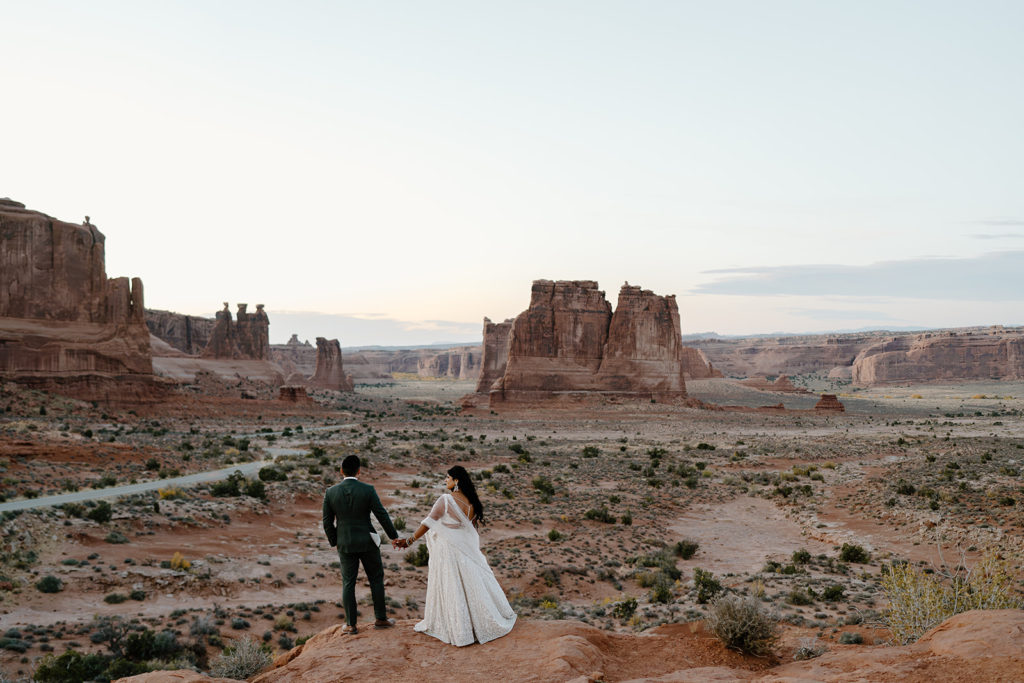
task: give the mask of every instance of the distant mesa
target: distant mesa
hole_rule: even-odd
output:
[[[534,280],[529,308],[513,320],[496,324],[485,318],[482,369],[476,395],[465,398],[464,405],[481,405],[486,391],[488,405],[527,404],[555,399],[624,398],[669,401],[687,398],[685,378],[720,376],[700,353],[682,346],[678,308],[674,296],[660,296],[626,282],[621,288],[615,312],[595,281],[566,281]]]
[[[138,278],[107,278],[105,270],[105,237],[92,223],[72,224],[26,208],[22,203],[0,198],[0,336],[0,377],[33,387],[82,399],[116,403],[135,403],[154,399],[166,394],[166,386],[155,377],[145,319],[142,281]]]
[[[279,388],[279,400],[292,403],[309,403],[313,401],[308,395],[306,387],[300,386],[288,386],[286,385]]]

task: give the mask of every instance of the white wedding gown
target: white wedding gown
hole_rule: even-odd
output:
[[[426,540],[429,553],[429,564],[424,619],[414,626],[416,631],[425,633],[451,645],[464,646],[475,642],[484,643],[507,634],[513,627],[517,618],[480,549],[478,532],[450,494],[444,494],[437,500],[428,516],[422,523],[427,526]]]

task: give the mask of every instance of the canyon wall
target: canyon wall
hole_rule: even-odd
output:
[[[489,388],[490,405],[508,402],[527,403],[571,396],[650,398],[664,400],[685,398],[685,356],[681,340],[678,310],[674,296],[660,296],[627,283],[621,288],[615,313],[595,281],[560,281],[538,280],[532,284],[530,307],[513,320],[509,336],[507,362],[503,376]]]
[[[1024,380],[1024,329],[993,328],[925,333],[895,337],[875,344],[861,351],[853,362],[852,377],[854,384],[865,386],[884,384],[930,382],[956,382],[974,380]]]
[[[153,374],[148,330],[145,319],[142,281],[138,278],[107,278],[105,270],[105,236],[87,220],[81,225],[66,223],[7,199],[0,199],[0,376],[41,389],[92,400],[121,403],[152,398],[164,393]]]
[[[269,320],[262,303],[257,305],[257,311],[251,314],[247,312],[247,304],[239,302],[235,321],[233,322],[228,302],[224,302],[223,309],[216,313],[214,324],[208,342],[199,355],[203,358],[212,359],[223,359],[270,360]]]
[[[510,337],[513,319],[508,319],[500,323],[493,323],[490,319],[485,317],[483,323],[483,336],[482,355],[476,392],[486,396],[494,384],[504,376],[508,358]]]
[[[146,309],[145,313],[147,326],[152,334],[183,353],[191,355],[198,355],[207,346],[215,324],[215,319],[188,315],[162,310]]]

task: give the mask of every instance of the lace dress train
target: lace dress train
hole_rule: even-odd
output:
[[[450,644],[462,647],[476,642],[485,643],[509,633],[516,620],[516,616],[479,547],[479,534],[450,494],[444,494],[435,502],[430,514],[422,523],[428,527],[426,541],[430,556],[424,618],[413,628]]]

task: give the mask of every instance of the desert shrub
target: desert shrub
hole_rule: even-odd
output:
[[[673,597],[670,583],[665,574],[659,574],[657,579],[649,592],[649,598],[652,603],[670,603]]]
[[[540,475],[533,478],[532,485],[537,491],[548,496],[554,495],[555,491],[554,484],[546,476]]]
[[[19,638],[15,637],[8,637],[0,637],[0,648],[13,652],[22,653],[26,652],[30,648],[30,643]]]
[[[794,564],[806,564],[810,562],[811,556],[809,552],[805,549],[800,549],[793,552],[791,559]]]
[[[251,624],[246,620],[240,617],[234,617],[231,621],[231,625],[233,629],[240,630],[249,628]]]
[[[95,507],[85,514],[86,518],[101,523],[105,523],[111,521],[113,509],[110,503],[106,501],[100,501]]]
[[[822,599],[828,602],[835,602],[841,600],[844,594],[844,586],[837,584],[832,584],[825,588],[822,594]]]
[[[563,538],[563,534],[556,529],[551,529],[548,534],[548,539],[553,542],[557,542]]]
[[[170,487],[158,489],[158,495],[160,499],[169,500],[173,500],[182,499],[186,497],[185,493],[179,487],[170,486]]]
[[[715,600],[711,607],[707,620],[708,629],[722,641],[726,646],[747,654],[758,655],[768,654],[779,637],[778,617],[758,599],[752,596],[724,595]]]
[[[421,543],[415,550],[410,550],[404,554],[404,559],[405,561],[415,567],[427,566],[429,562],[429,552],[425,543]]]
[[[844,543],[840,552],[840,558],[843,562],[858,563],[866,563],[870,561],[870,553],[861,546],[854,544]]]
[[[691,559],[699,548],[699,544],[695,541],[689,539],[685,539],[676,543],[673,549],[674,554],[682,559],[686,560]]]
[[[65,683],[69,681],[92,681],[105,671],[111,658],[100,654],[84,654],[70,649],[59,656],[47,655],[42,658],[33,675],[33,680],[42,683]]]
[[[115,530],[108,533],[104,540],[108,543],[115,544],[125,544],[129,542],[129,539],[123,534]]]
[[[631,511],[627,511],[621,515],[620,520],[620,524],[627,526],[631,526],[633,521]]]
[[[629,620],[636,611],[638,604],[635,598],[628,598],[615,604],[612,608],[612,614],[617,618],[624,621]]]
[[[111,604],[119,604],[125,602],[128,598],[123,594],[114,592],[116,593],[107,594],[104,598],[104,602]]]
[[[890,602],[890,607],[884,618],[894,637],[901,644],[913,642],[927,631],[953,615],[976,609],[1019,609],[1024,607],[1024,601],[1014,590],[1015,578],[1008,562],[999,558],[995,551],[989,551],[969,570],[961,560],[954,570],[928,573],[905,564],[896,564],[886,567],[882,579],[882,586]]]
[[[806,590],[798,588],[793,588],[786,597],[786,602],[796,606],[804,606],[813,604],[813,600]]]
[[[863,644],[863,638],[861,634],[857,632],[845,632],[840,635],[839,642],[842,644]]]
[[[694,569],[694,585],[697,591],[697,602],[704,605],[717,595],[723,591],[722,585],[714,577],[712,572],[699,568]]]
[[[798,646],[794,652],[793,659],[798,661],[816,658],[825,653],[827,649],[825,645],[817,637],[811,638],[801,638]]]
[[[582,450],[583,457],[590,458],[597,457],[601,451],[595,446],[585,446]]]
[[[406,529],[407,524],[406,519],[402,516],[396,516],[393,521],[393,525],[397,531],[402,531]]]
[[[146,592],[140,589],[135,589],[129,594],[129,598],[136,601],[141,601],[145,600],[146,596]]]
[[[244,491],[245,495],[263,500],[266,500],[267,496],[264,482],[258,479],[248,480],[245,485]]]
[[[602,506],[601,508],[592,508],[585,511],[584,516],[587,519],[612,524],[616,523],[616,517],[610,514],[607,508]]]
[[[272,466],[267,466],[260,469],[258,476],[260,480],[265,482],[284,481],[288,479],[288,477],[286,473]]]
[[[154,457],[147,460],[145,464],[146,469],[152,471],[158,471],[161,466],[159,460]]]
[[[210,672],[212,676],[242,680],[247,679],[263,670],[271,663],[271,654],[262,646],[249,636],[236,642],[234,646],[226,648],[213,662]]]
[[[47,593],[55,593],[60,592],[63,588],[63,582],[58,578],[52,575],[46,575],[35,584],[35,586],[40,592]]]
[[[179,552],[176,551],[169,562],[169,568],[176,571],[188,571],[192,564]]]

